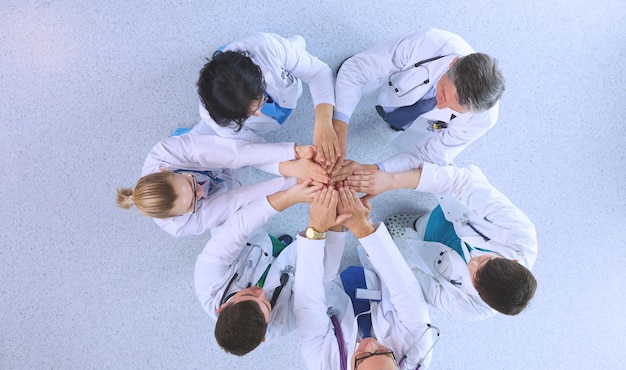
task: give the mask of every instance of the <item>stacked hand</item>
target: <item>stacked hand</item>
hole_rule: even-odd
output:
[[[324,232],[333,227],[339,225],[343,225],[352,231],[356,237],[361,238],[374,232],[374,228],[369,221],[369,215],[371,210],[371,206],[367,201],[363,202],[361,200],[353,189],[348,188],[346,184],[340,184],[337,189],[325,185],[315,196],[311,203],[310,212],[310,220],[309,225],[316,229],[317,231]]]
[[[339,189],[339,202],[337,208],[337,213],[352,215],[341,224],[351,230],[357,238],[361,238],[374,232],[375,230],[369,220],[369,218],[371,211],[371,204],[365,199],[360,199],[354,190],[344,184]]]

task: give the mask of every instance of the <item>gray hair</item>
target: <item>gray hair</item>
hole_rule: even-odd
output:
[[[448,77],[454,85],[456,89],[458,103],[464,107],[468,108],[472,111],[478,112],[487,110],[494,106],[501,97],[505,89],[505,83],[504,78],[496,60],[488,55],[481,53],[475,53],[460,58],[456,63],[454,63],[448,72]]]

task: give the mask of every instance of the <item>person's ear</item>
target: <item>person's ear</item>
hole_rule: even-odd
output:
[[[519,260],[517,259],[512,260],[517,263],[519,263]]]
[[[225,302],[224,304],[220,305],[218,309],[217,308],[216,312],[218,315],[224,308],[226,304]]]
[[[459,59],[459,57],[458,56],[454,58],[449,65],[449,67],[452,67]]]
[[[265,342],[266,341],[266,337],[264,336],[262,340],[262,342]]]
[[[170,169],[163,167],[159,167],[160,172],[173,172]]]

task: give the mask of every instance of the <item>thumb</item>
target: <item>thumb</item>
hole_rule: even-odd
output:
[[[338,215],[336,219],[335,225],[339,225],[342,224],[350,218],[352,217],[352,214],[350,213],[345,213]]]

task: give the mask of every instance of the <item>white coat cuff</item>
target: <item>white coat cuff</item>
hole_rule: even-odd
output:
[[[439,188],[438,184],[440,183],[441,179],[437,179],[437,172],[442,169],[440,166],[430,163],[424,162],[422,166],[422,171],[419,183],[415,190],[422,192],[429,192],[435,194],[439,194]]]
[[[349,116],[343,113],[336,111],[334,111],[333,114],[333,119],[335,120],[339,120],[344,122],[349,125],[349,121],[350,117]]]

